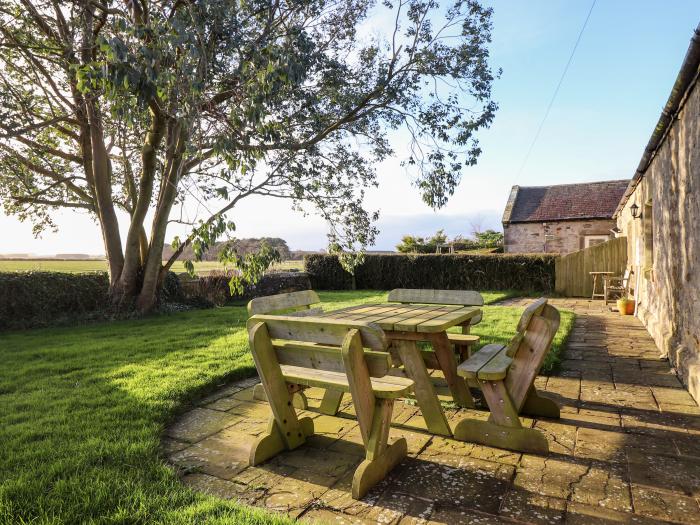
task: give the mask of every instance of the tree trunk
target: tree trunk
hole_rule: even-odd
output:
[[[121,276],[124,263],[124,259],[118,222],[112,199],[111,174],[111,165],[104,140],[103,129],[100,115],[93,100],[87,100],[87,114],[90,127],[90,135],[92,152],[92,172],[95,188],[96,207],[104,241],[106,254],[109,266],[110,278],[110,283],[113,288]]]
[[[179,121],[172,126],[171,132],[174,142],[162,181],[153,224],[147,259],[144,267],[142,287],[137,300],[137,308],[144,313],[151,311],[156,304],[157,292],[164,278],[162,260],[162,256],[169,216],[174,202],[177,196],[177,187],[182,174],[183,160],[187,137],[187,124]]]
[[[133,297],[137,291],[137,276],[145,263],[144,242],[145,233],[143,225],[152,198],[157,158],[157,151],[160,146],[166,129],[165,121],[159,114],[151,113],[151,125],[141,152],[142,162],[142,172],[140,178],[137,198],[131,217],[131,221],[126,241],[124,266],[119,281],[119,285],[122,295],[126,298]]]
[[[100,111],[96,99],[97,95],[80,96],[73,84],[72,89],[77,98],[78,107],[84,106],[87,130],[83,128],[81,123],[81,131],[88,131],[87,135],[80,138],[82,147],[87,148],[91,162],[86,171],[86,175],[91,184],[95,202],[95,208],[101,228],[109,267],[110,279],[110,289],[113,289],[121,275],[124,263],[119,226],[112,198],[112,175],[111,164],[104,138],[104,130]],[[81,53],[81,59],[84,64],[90,63],[93,59],[94,39],[94,18],[93,7],[85,7],[83,14],[83,39]],[[77,113],[82,117],[82,110]]]

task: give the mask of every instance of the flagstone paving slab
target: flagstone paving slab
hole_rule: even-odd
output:
[[[524,425],[540,429],[548,439],[550,450],[548,457],[513,452],[428,434],[420,410],[411,401],[395,403],[391,439],[406,438],[409,456],[359,502],[350,497],[353,472],[365,454],[350,395],[344,396],[338,416],[321,415],[318,410],[324,392],[319,389],[306,390],[309,410],[299,411],[300,417],[312,417],[316,433],[301,448],[281,454],[256,467],[248,466],[249,446],[265,429],[271,412],[267,403],[252,398],[256,377],[225,385],[186,412],[163,434],[162,451],[185,484],[195,490],[284,513],[307,523],[429,525],[556,523],[591,525],[621,523],[647,524],[664,523],[700,524],[700,408],[675,375],[637,319],[613,312],[600,301],[552,299],[551,304],[576,311],[575,324],[557,375],[536,378],[536,388],[562,406],[560,420],[522,418]],[[447,409],[446,415],[451,426],[464,417],[487,419],[487,411]],[[511,299],[501,304],[524,306],[532,299]]]

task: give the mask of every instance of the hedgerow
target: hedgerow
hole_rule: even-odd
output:
[[[304,265],[314,289],[367,289],[386,290],[396,288],[472,289],[479,290],[502,290],[513,289],[525,291],[551,292],[554,288],[556,256],[528,254],[442,255],[366,255],[364,262],[355,269],[354,277],[342,268],[336,256],[319,254],[305,256]]]
[[[29,272],[14,272],[0,273],[0,329],[21,328],[51,324],[61,318],[79,318],[104,308],[108,301],[109,278],[106,272],[82,273],[71,273],[33,271]]]

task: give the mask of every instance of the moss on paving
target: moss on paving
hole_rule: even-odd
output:
[[[223,385],[228,380],[254,374],[245,331],[246,310],[242,307],[228,307],[71,328],[44,329],[0,335],[0,523],[235,523],[239,524],[288,523],[286,518],[237,503],[199,494],[184,487],[160,456],[160,436],[164,428],[194,400]],[[507,340],[522,309],[501,307],[485,307],[485,319],[476,331],[487,342]],[[321,292],[321,299],[331,307],[385,300],[386,294],[379,292]]]

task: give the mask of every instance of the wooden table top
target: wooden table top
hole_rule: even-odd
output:
[[[323,313],[320,317],[332,318],[342,320],[352,320],[376,323],[385,331],[430,333],[442,332],[451,327],[462,324],[481,312],[480,308],[471,306],[406,304],[394,303],[372,303],[343,308],[338,310]]]

